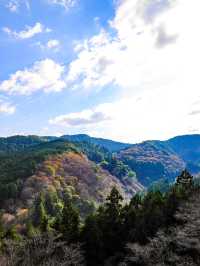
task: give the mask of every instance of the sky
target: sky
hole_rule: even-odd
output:
[[[82,133],[110,139],[133,143],[149,139],[158,139],[163,140],[178,135],[200,133],[200,35],[199,31],[200,19],[199,13],[200,7],[200,0],[0,0],[0,136],[7,136],[19,134],[28,135],[52,135],[77,134]]]

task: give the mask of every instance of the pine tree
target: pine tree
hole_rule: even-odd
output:
[[[115,186],[111,191],[110,195],[108,196],[105,204],[104,207],[100,208],[98,212],[99,212],[99,225],[102,231],[104,247],[106,256],[109,255],[113,254],[113,252],[118,250],[122,248],[123,243],[122,242],[122,231],[123,233],[122,226],[123,221],[122,216],[122,204],[123,198],[121,194],[119,192]]]
[[[63,237],[63,238],[69,242],[73,242],[77,240],[79,236],[80,217],[78,212],[72,204],[71,202],[67,202],[64,207],[63,209],[61,223],[59,226],[61,233],[62,231]]]
[[[188,172],[186,168],[184,171],[182,171],[181,175],[177,177],[176,182],[177,185],[181,185],[185,187],[191,186],[192,182],[193,182],[193,178],[189,172]]]
[[[43,193],[40,193],[39,197],[36,199],[34,208],[33,221],[34,225],[40,229],[42,231],[40,232],[45,232],[49,231],[49,221],[47,213],[45,207],[45,199]]]
[[[100,264],[103,257],[104,257],[103,250],[103,245],[102,232],[98,222],[98,216],[96,215],[89,215],[86,219],[83,228],[81,232],[81,240],[83,244],[83,248],[84,248],[87,261],[88,265],[92,265]]]

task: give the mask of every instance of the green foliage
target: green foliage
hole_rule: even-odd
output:
[[[10,240],[20,241],[21,239],[21,237],[17,232],[15,225],[13,225],[6,230],[3,238],[6,239],[12,239]]]
[[[122,203],[123,199],[121,195],[118,190],[114,187],[111,192],[106,201],[104,205],[100,207],[95,215],[91,215],[86,219],[85,224],[82,230],[81,237],[82,241],[83,241],[89,265],[97,265],[94,263],[98,263],[98,265],[107,257],[114,252],[122,248],[123,243],[121,237],[122,215],[121,217],[122,209]]]
[[[107,198],[105,203],[94,212],[95,208],[93,202],[84,200],[77,196],[76,192],[73,186],[62,187],[63,190],[59,194],[53,189],[40,194],[36,200],[27,224],[27,236],[30,238],[40,233],[47,232],[53,232],[61,237],[61,239],[69,243],[74,243],[81,241],[86,255],[87,265],[103,265],[104,260],[116,253],[121,251],[127,242],[138,242],[145,244],[149,238],[155,235],[159,228],[164,227],[168,227],[174,220],[174,215],[180,203],[187,198],[193,186],[185,188],[182,181],[164,191],[165,182],[161,182],[153,185],[151,189],[144,196],[138,195],[134,195],[130,202],[125,204],[121,195],[118,190],[114,187]],[[124,183],[128,180],[132,183],[136,177],[135,172],[131,171],[133,161],[129,162],[123,162],[104,148],[88,143],[71,144],[63,141],[55,141],[38,144],[37,146],[31,145],[27,148],[21,149],[12,153],[7,152],[0,155],[0,201],[11,198],[16,199],[20,191],[24,180],[35,173],[38,164],[49,157],[50,155],[61,154],[66,151],[83,152],[87,155],[89,159],[94,161],[99,164],[93,170],[98,171],[99,165],[117,177]],[[20,240],[15,227],[10,227],[7,231],[0,225],[0,241],[6,238]],[[145,170],[153,174],[163,170],[161,164],[152,165],[145,162]],[[82,213],[94,213],[86,218],[85,223],[81,224],[80,215],[77,209]],[[46,165],[50,175],[55,176],[55,169],[50,165]],[[144,167],[142,163],[136,167]],[[131,167],[127,166],[128,163]]]
[[[33,222],[34,226],[39,228],[42,231],[40,232],[45,232],[49,230],[49,222],[48,217],[45,206],[45,197],[43,193],[40,193],[39,197],[36,200],[34,205],[33,218]]]
[[[77,240],[79,236],[80,219],[79,214],[77,210],[71,203],[72,202],[66,202],[62,212],[62,216],[58,225],[58,228],[59,230],[62,234],[64,239],[69,242],[73,242]]]
[[[158,179],[160,180],[154,182],[149,186],[148,190],[151,191],[161,191],[159,192],[165,193],[169,191],[171,186],[171,185],[167,179],[163,178],[162,179]]]
[[[35,237],[33,236],[39,235],[40,232],[39,231],[36,227],[35,228],[32,222],[32,220],[28,220],[26,224],[26,235],[30,238]]]
[[[117,177],[122,181],[126,178],[132,178],[133,176],[136,177],[135,173],[124,163],[120,160],[112,153],[108,150],[102,146],[96,145],[89,142],[80,142],[76,144],[79,150],[87,155],[89,159],[97,163],[104,169],[108,170],[111,174],[116,176]]]
[[[0,153],[0,201],[8,199],[17,197],[22,187],[23,181],[28,177],[34,174],[37,168],[38,164],[47,159],[51,155],[61,154],[64,152],[72,151],[77,152],[76,147],[72,144],[67,142],[61,141],[55,141],[51,142],[47,142],[34,146],[30,146],[29,148],[11,153]],[[49,165],[49,173],[54,174],[55,172],[53,168]]]
[[[99,207],[98,211],[94,215],[90,215],[86,220],[81,233],[81,240],[83,241],[88,265],[103,265],[103,261],[117,252],[121,252],[126,242],[138,242],[144,244],[148,242],[148,239],[155,235],[159,228],[163,227],[167,227],[174,222],[174,215],[180,203],[188,198],[190,192],[185,186],[175,185],[166,193],[162,193],[159,191],[150,191],[143,196],[136,194],[128,204],[122,205],[122,198],[119,192],[114,188],[113,188],[104,205]]]

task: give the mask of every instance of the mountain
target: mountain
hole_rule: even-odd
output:
[[[151,183],[160,182],[160,179],[165,179],[170,182],[174,181],[174,178],[186,167],[192,174],[196,175],[200,173],[200,135],[190,135],[178,136],[165,141],[154,140],[152,141],[146,141],[136,144],[131,144],[123,143],[101,138],[96,138],[83,134],[79,134],[77,135],[65,135],[59,138],[47,136],[42,137],[34,136],[15,136],[7,138],[0,138],[0,154],[6,152],[12,153],[16,151],[22,151],[41,144],[50,143],[56,140],[65,141],[72,143],[82,152],[86,154],[89,159],[97,164],[101,164],[101,167],[108,171],[122,181],[127,187],[129,186],[127,182],[133,182],[138,180],[143,186],[148,187],[153,184]]]
[[[61,137],[63,139],[74,142],[88,142],[94,144],[99,145],[105,148],[111,152],[116,152],[129,147],[131,146],[131,144],[123,143],[111,140],[100,138],[96,138],[88,136],[90,135],[83,134],[79,134],[77,135],[65,135]]]
[[[74,143],[61,139],[50,141],[45,138],[26,137],[28,138],[15,137],[12,141],[7,139],[8,146],[2,148],[7,152],[0,152],[0,207],[6,215],[16,222],[23,220],[19,213],[27,213],[32,207],[34,202],[42,192],[48,197],[57,198],[61,200],[66,196],[70,198],[79,210],[82,216],[90,213],[98,204],[103,203],[113,187],[117,187],[126,200],[137,192],[143,191],[144,187],[137,181],[133,172],[121,162],[112,159],[112,155],[105,149],[90,143]]]
[[[187,167],[193,172],[199,172],[200,168],[200,135],[196,135],[198,134],[194,135],[188,135],[175,137],[171,139],[166,142],[170,147],[170,148],[174,150],[178,156],[184,160],[187,164]]]
[[[28,147],[40,144],[41,143],[48,141],[48,139],[44,137],[32,136],[11,136],[13,137],[4,138],[0,138],[0,152],[13,152],[23,150],[27,148]]]
[[[173,138],[166,141],[147,141],[137,144],[135,144],[128,148],[118,152],[118,159],[122,161],[135,171],[138,179],[143,185],[148,186],[153,182],[158,180],[161,178],[166,178],[171,181],[186,167],[191,173],[196,174],[200,173],[200,135],[185,135]]]
[[[121,160],[137,173],[136,174],[138,179],[143,185],[148,186],[153,182],[158,180],[162,178],[167,178],[172,181],[174,177],[176,177],[179,172],[183,170],[186,166],[185,161],[169,147],[167,146],[165,142],[155,141],[147,141],[142,143],[134,145],[127,149],[123,150],[118,153],[118,159]]]

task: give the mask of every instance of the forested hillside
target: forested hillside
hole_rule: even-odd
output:
[[[148,187],[154,182],[164,178],[171,182],[175,180],[173,179],[186,167],[191,173],[196,174],[200,173],[200,135],[187,135],[185,136],[180,136],[170,139],[166,141],[147,141],[137,144],[135,144],[130,147],[119,152],[117,157],[135,171],[136,175],[138,179],[143,185]]]
[[[87,155],[89,159],[101,165],[104,169],[108,170],[111,174],[116,176],[121,179],[134,178],[138,180],[143,186],[148,187],[152,185],[152,183],[159,182],[163,179],[173,182],[174,178],[185,168],[195,175],[200,174],[200,136],[198,135],[179,136],[165,141],[147,141],[133,145],[99,138],[95,138],[82,134],[79,135],[65,135],[59,138],[55,137],[21,136],[17,136],[6,138],[0,138],[0,154],[5,155],[4,153],[11,153],[24,150],[28,148],[33,147],[46,142],[52,143],[50,142],[57,140],[74,143],[77,149],[78,149]]]
[[[69,197],[69,194],[64,194],[63,201],[59,200],[51,190],[48,194],[40,193],[35,201],[28,220],[20,232],[18,226],[9,226],[10,220],[5,223],[5,218],[9,219],[2,212],[1,221],[0,234],[1,246],[0,253],[2,265],[63,265],[80,266],[86,265],[90,266],[113,265],[172,265],[188,265],[197,266],[199,262],[198,225],[199,219],[198,211],[199,205],[199,187],[193,183],[192,176],[185,170],[178,178],[176,184],[170,188],[168,192],[164,193],[157,191],[152,191],[142,195],[134,195],[130,201],[125,203],[123,200],[123,196],[117,188],[113,187],[110,193],[101,205],[83,220],[73,202],[73,197]],[[192,233],[192,242],[190,239],[190,233]]]
[[[132,265],[130,261],[146,263],[146,254],[138,255],[140,245],[145,245],[145,250],[153,247],[149,243],[149,239],[154,238],[159,230],[165,230],[177,223],[175,214],[180,205],[190,197],[191,193],[198,193],[198,189],[192,180],[192,176],[185,170],[177,179],[177,183],[173,186],[174,179],[184,168],[192,163],[198,168],[198,140],[193,143],[197,151],[192,152],[186,142],[188,137],[183,137],[182,142],[179,138],[170,140],[168,142],[150,141],[128,147],[113,153],[103,145],[98,145],[90,141],[82,141],[75,139],[70,141],[63,138],[28,136],[29,137],[17,136],[13,137],[0,139],[0,244],[0,249],[3,265],[86,265],[90,266],[113,265]],[[149,259],[149,263],[154,260]]]
[[[99,204],[103,203],[113,187],[117,188],[126,200],[130,199],[135,193],[143,191],[144,187],[137,181],[135,174],[129,167],[120,161],[104,148],[87,142],[77,143],[73,143],[60,139],[52,141],[45,138],[38,138],[32,137],[17,137],[7,140],[8,145],[3,147],[0,157],[0,206],[4,224],[8,224],[18,227],[18,231],[23,231],[26,226],[27,219],[31,217],[34,212],[33,208],[34,204],[42,194],[48,206],[48,215],[49,219],[53,219],[56,212],[60,212],[63,207],[63,203],[66,198],[70,199],[72,203],[78,210],[82,219],[95,210]]]

